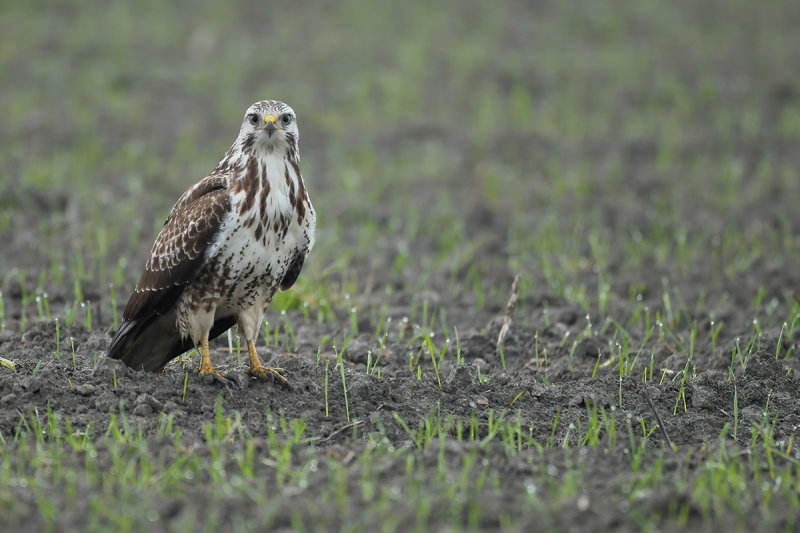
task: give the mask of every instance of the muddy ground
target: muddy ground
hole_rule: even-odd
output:
[[[480,457],[503,473],[503,497],[486,501],[480,530],[502,529],[501,516],[513,517],[511,530],[637,530],[636,516],[619,504],[619,472],[629,468],[630,441],[622,435],[613,447],[586,448],[576,428],[588,425],[587,406],[602,407],[621,427],[656,427],[656,415],[644,396],[649,395],[677,452],[665,451],[665,434],[655,429],[645,441],[654,454],[664,453],[664,472],[692,476],[696,464],[719,447],[717,439],[727,424],[725,440],[733,450],[745,449],[752,437],[751,430],[764,424],[766,408],[777,417],[773,436],[782,447],[800,428],[798,357],[775,359],[779,331],[767,331],[736,371],[735,383],[728,375],[735,338],[723,335],[715,352],[706,341],[697,344],[682,404],[680,374],[686,359],[669,340],[644,351],[645,366],[656,371],[656,380],[643,383],[641,374],[620,379],[616,361],[608,355],[616,340],[610,330],[582,338],[574,348],[563,340],[567,333],[580,338],[586,325],[585,311],[550,295],[533,292],[521,302],[504,345],[505,371],[495,349],[504,310],[458,312],[460,304],[442,299],[460,333],[461,365],[447,357],[438,369],[442,381],[439,387],[426,352],[421,355],[422,380],[408,370],[408,345],[389,341],[382,352],[373,334],[363,334],[350,341],[345,356],[348,407],[333,352],[317,354],[317,341],[349,325],[349,316],[341,315],[339,324],[308,323],[297,328],[299,348],[293,353],[260,344],[259,353],[266,362],[284,368],[292,383],[292,391],[250,378],[223,341],[216,343],[212,358],[237,384],[230,387],[192,373],[197,357],[186,367],[176,362],[159,375],[138,373],[102,356],[110,341],[105,320],[91,330],[78,325],[60,328],[59,359],[56,354],[56,331],[54,322],[36,322],[21,333],[14,317],[14,289],[5,292],[10,319],[0,337],[1,354],[18,365],[15,374],[4,368],[0,385],[0,431],[9,442],[19,430],[21,414],[51,410],[80,429],[91,425],[100,435],[112,415],[123,413],[146,436],[155,436],[163,414],[172,415],[186,449],[206,450],[203,426],[212,419],[221,392],[225,415],[240,414],[245,434],[253,437],[258,451],[268,449],[266,409],[287,419],[302,418],[308,423],[304,436],[319,439],[311,451],[322,465],[332,457],[352,466],[351,481],[357,485],[362,467],[353,460],[366,449],[363,436],[373,434],[397,446],[416,446],[394,414],[415,427],[432,413],[465,421],[476,415],[484,438],[492,416],[518,417],[536,443],[555,448],[510,455],[499,443],[480,450]],[[273,507],[253,510],[235,497],[213,501],[200,484],[190,493],[152,503],[165,520],[153,526],[158,530],[217,513],[222,524],[237,524],[237,516],[277,526],[290,524],[293,516],[324,491],[328,481],[320,476],[301,492],[275,496]],[[524,485],[530,477],[531,457],[555,476],[578,463],[588,484],[581,488],[581,497],[544,510],[524,504]],[[792,509],[773,500],[769,522],[755,513],[749,523],[719,515],[712,521],[717,527],[762,528],[791,523]],[[6,523],[14,529],[24,524],[44,525],[37,510],[41,496],[22,488],[15,489],[19,501]],[[641,502],[643,512],[670,514],[687,495],[667,486]],[[58,529],[69,530],[86,526],[86,507],[66,509]],[[450,441],[445,461],[457,470],[473,443]],[[357,506],[346,513],[334,506],[328,510],[325,528],[347,527]],[[397,503],[399,531],[415,526],[414,507]],[[167,457],[175,453],[173,441],[153,439],[149,445],[154,456]],[[383,478],[387,485],[406,476],[403,464],[386,464]],[[379,353],[380,377],[366,373],[367,357]],[[417,459],[433,468],[440,459],[433,446]],[[368,529],[382,527],[367,512],[357,523]],[[323,387],[326,361],[329,365],[327,413]],[[690,506],[688,520],[702,523],[699,509]],[[396,308],[393,324],[403,324],[403,307]],[[783,351],[794,347],[794,339],[782,338]],[[365,320],[359,328],[370,331],[378,326]],[[100,448],[98,464],[111,462]],[[736,321],[735,309],[725,319]],[[547,360],[534,356],[547,350]],[[736,440],[730,428],[740,427]],[[58,493],[46,496],[58,502]],[[595,370],[599,355],[603,364]]]
[[[800,227],[794,186],[782,180],[755,185],[759,158],[765,154],[800,167],[799,153],[783,129],[769,127],[769,118],[800,102],[800,79],[770,66],[762,74],[745,38],[726,57],[725,65],[705,66],[678,54],[667,57],[667,66],[693,88],[707,75],[725,87],[727,73],[738,72],[752,84],[752,96],[766,123],[756,140],[734,137],[733,148],[719,140],[701,118],[689,128],[679,158],[730,150],[743,159],[742,197],[723,210],[709,208],[705,191],[664,184],[683,171],[662,172],[657,138],[624,140],[610,134],[564,144],[559,139],[497,131],[478,155],[455,121],[430,134],[457,162],[453,170],[425,187],[402,189],[407,201],[431,209],[437,197],[454,191],[464,235],[476,244],[484,300],[479,306],[467,270],[433,267],[419,284],[426,257],[435,255],[436,239],[426,235],[402,242],[411,259],[402,270],[392,269],[397,253],[391,232],[377,257],[356,252],[333,278],[366,280],[352,297],[360,309],[384,308],[391,321],[385,346],[375,334],[380,313],[361,312],[344,356],[347,403],[330,338],[342,338],[353,329],[346,302],[338,302],[331,317],[318,322],[313,300],[309,319],[298,309],[288,312],[298,344],[287,353],[288,334],[281,334],[279,344],[257,344],[263,361],[286,370],[292,390],[250,378],[223,336],[212,345],[212,360],[235,382],[228,387],[192,372],[199,360],[176,361],[158,375],[136,372],[103,357],[112,337],[112,304],[105,285],[92,278],[81,280],[84,299],[93,302],[91,330],[82,325],[84,313],[67,327],[65,317],[74,297],[72,280],[48,277],[46,288],[54,320],[39,320],[28,293],[38,282],[39,266],[52,263],[47,247],[28,245],[41,216],[61,212],[68,221],[75,206],[63,188],[5,191],[1,207],[15,220],[0,233],[0,252],[9,271],[1,278],[5,320],[0,335],[0,356],[16,363],[16,372],[0,366],[0,433],[10,444],[24,428],[20,416],[50,410],[77,428],[93,427],[99,436],[120,411],[149,438],[153,456],[171,457],[175,444],[155,438],[163,414],[172,415],[185,447],[205,454],[204,425],[212,419],[221,393],[225,415],[239,414],[245,431],[261,450],[269,446],[265,412],[306,421],[305,437],[318,439],[307,451],[323,465],[334,459],[348,466],[355,484],[362,467],[353,460],[365,449],[364,435],[376,435],[395,446],[415,446],[396,416],[415,427],[431,413],[463,421],[477,416],[482,437],[499,413],[520,423],[543,449],[510,454],[499,444],[479,449],[482,458],[502,473],[502,496],[486,501],[480,530],[636,530],[641,522],[620,501],[619,473],[629,467],[628,426],[664,424],[644,439],[652,458],[663,454],[664,472],[692,476],[697,463],[720,446],[718,436],[734,450],[746,450],[755,428],[774,418],[774,441],[785,448],[800,428],[800,334],[795,327],[780,329],[796,303],[800,277],[793,245],[768,250],[728,270],[735,258],[716,251],[714,239],[734,227],[752,248],[768,228],[786,228],[783,237]],[[597,180],[593,194],[565,202],[557,213],[544,209],[550,186],[531,185],[530,209],[521,213],[460,182],[465,170],[475,186],[488,153],[500,153],[505,165],[530,169],[531,160],[583,158],[601,176],[606,153],[616,153],[624,193]],[[538,251],[521,252],[509,229],[547,223],[565,229],[590,208],[589,225],[604,239],[607,304],[576,302],[538,268]],[[210,499],[199,479],[189,495],[162,496],[152,503],[163,519],[153,526],[165,530],[189,516],[217,513],[223,525],[234,524],[237,513],[284,528],[325,490],[327,481],[320,474],[298,493],[276,494],[270,508],[247,508],[245,498]],[[672,235],[665,258],[653,254],[644,265],[626,261],[632,227],[654,236],[652,206],[666,195],[680,213],[663,231],[708,237],[707,252],[682,260]],[[555,480],[571,464],[580,463],[585,481],[579,497],[542,509],[524,505],[531,461],[553,470]],[[39,499],[49,498],[62,510],[57,529],[74,530],[86,527],[87,507],[59,505],[61,495],[14,487],[16,505],[0,520],[9,530],[43,528]],[[326,209],[335,209],[349,225],[362,216],[384,221],[394,216],[386,198],[349,216],[348,200],[335,194],[338,174],[324,168],[326,155],[312,156],[320,180],[310,182],[330,204],[314,202],[325,221]],[[649,338],[632,375],[620,377],[617,355],[621,339],[612,319],[625,325],[632,354],[648,336],[643,312],[665,314],[665,292],[673,296],[674,314],[662,339]],[[687,525],[767,529],[787,524],[792,507],[774,499],[768,517],[754,510],[748,524],[719,511],[710,523],[694,502],[688,505]],[[430,317],[445,309],[450,342],[436,377],[429,353],[407,342],[425,328],[420,317],[422,301],[428,301]],[[612,446],[584,447],[577,428],[588,425],[587,406],[597,406],[615,418],[625,437]],[[119,314],[150,245],[148,226],[139,242],[111,242],[109,257],[130,256],[116,303]],[[670,515],[692,490],[667,483],[641,503],[641,513]],[[504,368],[496,347],[512,280],[519,272],[525,283],[503,346]],[[595,296],[600,288],[597,269],[584,243],[585,263],[570,273],[570,283]],[[328,510],[329,528],[346,527],[357,514],[365,517],[358,527],[376,529],[364,504],[355,497],[347,513],[335,507]],[[159,193],[159,205],[142,204],[140,218],[149,221],[164,213],[186,179]],[[328,142],[317,124],[304,130],[303,154],[327,154]],[[649,96],[643,83],[610,104],[621,117]],[[521,76],[536,94],[557,95],[557,81],[537,72]],[[473,444],[450,440],[444,459],[455,467]],[[414,526],[415,510],[401,500],[397,504],[398,532]],[[400,148],[416,142],[389,127],[380,143]],[[734,86],[714,105],[735,110],[743,97]],[[168,114],[179,116],[194,107],[188,92],[180,103],[163,103]],[[404,478],[403,464],[382,464],[386,484]],[[512,20],[521,7],[509,14],[508,39],[525,34]],[[420,451],[418,461],[435,463],[439,450]],[[684,349],[696,328],[689,367]],[[409,355],[418,360],[421,374],[409,370]],[[725,327],[713,339],[711,318]],[[310,266],[303,276],[321,272],[324,265]],[[435,339],[441,344],[444,332],[437,323]],[[366,372],[376,357],[379,374]],[[269,321],[280,324],[285,317],[271,313]],[[124,139],[125,131],[114,130],[111,137]],[[168,135],[155,127],[144,134]],[[98,463],[111,459],[100,449]],[[467,289],[453,290],[453,278]],[[130,80],[131,91],[146,90]],[[678,451],[669,451],[667,436]]]
[[[583,330],[583,313],[572,305],[551,305],[549,327],[533,302],[519,310],[518,320],[528,311],[534,316],[528,326],[512,326],[505,348],[506,372],[494,351],[500,315],[461,322],[463,365],[446,361],[439,368],[441,388],[427,364],[422,381],[409,374],[405,344],[388,345],[380,363],[381,378],[365,373],[366,353],[378,353],[379,347],[371,336],[351,341],[347,351],[348,422],[339,372],[330,365],[327,414],[323,389],[325,366],[319,364],[310,340],[331,333],[330,327],[304,326],[297,332],[304,345],[293,355],[261,346],[262,358],[286,370],[293,387],[291,391],[250,378],[232,354],[216,350],[212,358],[238,385],[227,388],[172,364],[160,376],[135,372],[101,355],[111,339],[101,328],[91,331],[78,326],[61,329],[62,339],[73,338],[75,351],[62,345],[57,360],[54,323],[36,323],[22,334],[11,325],[0,334],[2,356],[17,362],[16,374],[5,370],[0,384],[0,430],[8,441],[20,430],[20,413],[46,412],[48,408],[81,429],[91,425],[99,434],[108,424],[110,415],[124,412],[129,422],[148,436],[156,435],[161,413],[172,415],[187,448],[205,449],[204,425],[213,419],[216,402],[222,391],[225,414],[239,413],[247,435],[251,435],[259,447],[268,447],[265,408],[288,419],[303,418],[308,425],[304,436],[320,438],[313,452],[322,461],[331,456],[348,463],[365,449],[362,435],[380,435],[396,446],[414,445],[394,414],[416,424],[433,412],[465,421],[475,414],[486,437],[489,416],[519,417],[532,438],[543,445],[574,445],[570,450],[548,450],[542,457],[532,452],[511,456],[499,444],[481,451],[481,456],[503,471],[504,497],[487,503],[487,517],[480,525],[484,530],[498,527],[497,517],[506,512],[521,529],[636,529],[636,521],[618,506],[612,487],[619,470],[628,467],[629,442],[622,436],[612,452],[601,448],[583,448],[574,424],[588,425],[587,405],[602,407],[623,427],[642,418],[650,429],[657,423],[644,395],[650,396],[678,453],[666,453],[664,470],[692,472],[692,465],[682,453],[693,447],[702,458],[704,445],[713,448],[725,425],[734,426],[734,394],[738,402],[739,441],[725,437],[734,449],[748,445],[751,428],[763,423],[766,408],[779,415],[773,436],[783,445],[799,428],[797,358],[779,362],[774,356],[774,337],[753,352],[733,383],[728,376],[730,345],[722,345],[716,354],[698,345],[695,362],[700,369],[686,381],[686,412],[681,404],[673,416],[681,386],[671,373],[661,382],[642,383],[641,376],[619,378],[617,367],[602,368],[592,377],[598,353],[603,353],[610,338],[602,333],[580,342],[572,354],[561,344],[565,332]],[[531,454],[556,469],[576,460],[589,483],[581,492],[592,504],[576,513],[574,501],[545,512],[522,504]],[[210,502],[199,485],[195,494],[153,503],[162,515],[181,520],[213,508],[226,524],[239,505],[234,500]],[[300,503],[296,494],[276,498],[275,507],[246,515],[255,521],[268,518],[273,525],[287,524]],[[16,491],[20,500],[7,525],[43,524],[35,510],[39,496],[20,488]],[[667,488],[646,501],[647,511],[672,512],[681,494]],[[661,376],[663,369],[680,372],[669,342],[653,353],[653,366]],[[70,509],[59,524],[65,530],[83,527],[86,509]],[[452,441],[448,446],[448,461],[457,469],[462,455],[474,445]],[[174,442],[154,440],[149,444],[154,456],[174,453]],[[665,446],[663,432],[653,431],[646,444],[656,452]],[[327,483],[322,479],[304,490],[303,498],[317,498]],[[402,465],[388,465],[384,482],[405,476]],[[350,519],[332,508],[330,527],[347,525]],[[548,362],[532,360],[535,345],[548,351]],[[414,509],[400,506],[397,513],[409,515],[406,527],[413,525]],[[437,451],[421,453],[422,460],[435,464]],[[737,527],[762,527],[755,515],[752,524],[732,523]],[[777,525],[788,519],[778,510],[772,518]],[[359,466],[353,462],[353,478],[358,479]],[[335,361],[332,354],[323,354],[322,359]],[[725,525],[725,516],[719,516],[716,524]]]

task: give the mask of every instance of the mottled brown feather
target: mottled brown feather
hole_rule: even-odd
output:
[[[285,132],[285,152],[275,153],[280,143],[262,142],[251,115],[247,114],[238,138],[209,176],[188,190],[176,203],[152,247],[151,256],[123,314],[124,320],[108,351],[108,356],[121,360],[133,368],[154,371],[161,369],[170,360],[206,338],[214,338],[245,317],[245,331],[250,327],[250,321],[259,322],[263,304],[255,300],[260,290],[268,302],[276,287],[285,290],[295,283],[313,242],[315,216],[300,174],[296,132]],[[285,189],[279,175],[267,176],[271,156],[283,157]],[[257,113],[275,112],[274,108],[289,107],[279,102],[263,101],[250,106]],[[284,241],[295,218],[305,240],[290,244]],[[234,310],[217,306],[210,329],[200,315],[214,310],[218,299],[233,305]],[[281,194],[274,203],[269,200],[275,186]],[[249,247],[247,238],[262,244],[262,249]],[[270,258],[267,243],[280,255]],[[286,210],[286,200],[294,212]]]
[[[221,226],[224,217],[230,208],[227,181],[224,176],[210,176],[199,183],[183,195],[172,209],[153,246],[151,256],[123,314],[124,320],[136,320],[153,313],[164,313],[171,308],[185,288],[203,265],[203,255]]]

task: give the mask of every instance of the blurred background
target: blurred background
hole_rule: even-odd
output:
[[[786,266],[795,264],[800,127],[800,75],[798,69],[800,2],[758,3],[744,0],[674,3],[649,0],[578,1],[310,2],[91,2],[68,0],[56,3],[5,1],[0,12],[0,288],[30,294],[38,287],[65,301],[106,298],[110,282],[125,292],[133,286],[154,237],[177,196],[212,169],[234,139],[246,106],[259,99],[283,99],[298,111],[303,174],[319,217],[318,244],[298,293],[301,299],[335,299],[343,294],[393,293],[403,300],[424,292],[432,299],[501,308],[514,272],[523,273],[522,288],[601,310],[610,300],[660,297],[665,280],[722,296],[731,284],[759,272],[752,289],[792,299],[797,276]],[[783,272],[773,282],[761,274]]]

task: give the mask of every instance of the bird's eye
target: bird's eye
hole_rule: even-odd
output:
[[[290,113],[286,113],[281,116],[281,120],[284,125],[287,125],[291,123],[293,117]]]
[[[246,116],[251,124],[254,125],[258,124],[259,120],[259,116],[255,113],[251,113]]]

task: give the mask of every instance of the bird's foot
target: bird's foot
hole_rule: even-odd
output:
[[[205,367],[201,366],[196,372],[202,376],[209,376],[210,381],[220,383],[228,387],[239,384],[235,380],[230,378],[225,374],[217,370],[210,366]]]
[[[280,368],[276,368],[266,367],[262,365],[258,365],[260,366],[250,367],[249,374],[262,379],[271,381],[280,385],[289,390],[292,389],[291,385],[287,378],[283,375],[284,369]]]

